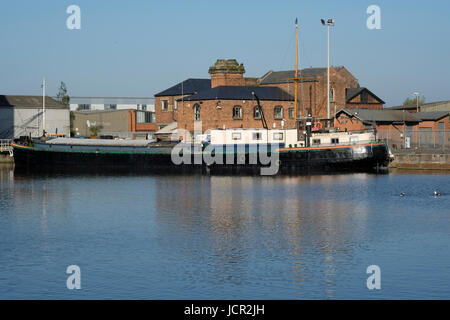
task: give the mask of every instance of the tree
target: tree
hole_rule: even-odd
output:
[[[58,101],[67,106],[69,105],[70,99],[69,95],[67,93],[67,88],[64,82],[61,81],[60,87],[58,92],[57,97]]]
[[[403,106],[412,106],[410,105],[416,106],[417,104],[417,98],[415,97],[410,97],[412,98],[408,98],[404,101]],[[425,104],[426,99],[425,96],[420,96],[418,100],[419,100],[418,102],[419,106]]]
[[[57,100],[61,103],[67,106],[69,106],[70,98],[68,94],[67,93],[67,88],[64,82],[62,80],[60,86],[57,96]],[[70,135],[71,137],[75,136],[76,133],[75,132],[73,126],[75,115],[70,110]]]
[[[93,137],[97,137],[99,132],[100,132],[101,128],[99,126],[95,125],[90,127],[90,136]]]

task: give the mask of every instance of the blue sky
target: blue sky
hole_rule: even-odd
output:
[[[331,35],[331,64],[346,66],[359,80],[361,85],[369,88],[386,102],[386,106],[400,104],[416,90],[425,96],[427,101],[450,100],[449,62],[450,52],[450,2],[445,0],[424,1],[388,0],[320,0],[273,1],[255,0],[128,1],[120,0],[86,0],[30,1],[17,0],[1,2],[0,37],[1,42],[0,59],[0,94],[40,94],[42,77],[47,77],[49,95],[56,94],[60,80],[65,82],[71,96],[129,96],[148,97],[186,78],[208,78],[208,67],[219,58],[234,58],[245,65],[247,77],[260,77],[268,71],[294,69],[294,21],[298,16],[300,28],[300,67],[326,67],[326,29],[320,23],[320,18],[333,18],[337,21]],[[81,30],[66,29],[66,8],[74,3],[81,8]],[[370,30],[366,27],[367,7],[374,4],[381,8],[381,30]]]

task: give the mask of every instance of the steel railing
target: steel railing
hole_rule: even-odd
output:
[[[383,129],[381,130],[377,130],[377,137],[385,141],[391,150],[418,150],[433,150],[450,151],[450,131],[446,130],[424,130],[402,131],[390,129]]]

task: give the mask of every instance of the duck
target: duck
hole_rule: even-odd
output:
[[[400,192],[400,197],[404,197],[406,194],[402,192],[401,194]]]
[[[435,197],[440,196],[441,196],[441,193],[440,193],[436,191],[434,191],[434,196],[437,196]]]

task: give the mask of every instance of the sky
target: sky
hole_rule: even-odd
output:
[[[209,78],[208,69],[218,59],[236,59],[245,66],[247,77],[260,77],[270,70],[293,70],[295,58],[295,18],[299,19],[300,45],[300,67],[327,67],[327,32],[320,22],[321,18],[333,18],[337,22],[331,30],[330,48],[332,65],[344,65],[359,81],[361,86],[368,88],[385,101],[387,106],[399,105],[416,91],[425,97],[427,102],[450,100],[450,40],[450,0],[421,1],[411,0],[295,0],[238,0],[143,1],[133,0],[47,0],[33,1],[1,1],[0,38],[0,94],[40,95],[42,78],[47,78],[47,95],[56,95],[61,81],[66,82],[69,96],[149,97],[187,78]],[[68,30],[66,22],[70,15],[66,11],[71,4],[79,6],[81,13],[81,29]],[[367,26],[367,9],[372,4],[380,7],[381,29],[370,30]]]

